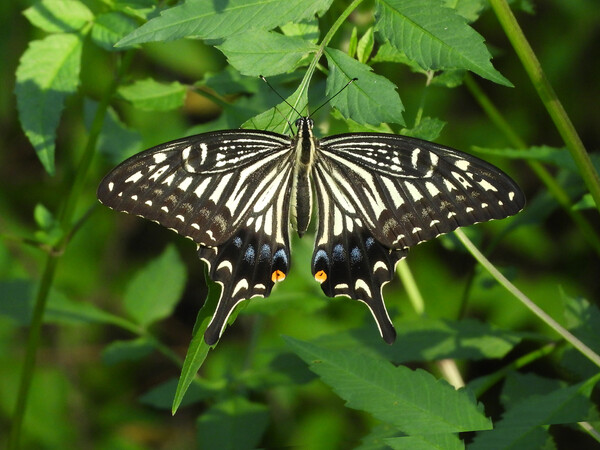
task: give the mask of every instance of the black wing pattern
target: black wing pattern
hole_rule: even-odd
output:
[[[293,157],[290,138],[279,134],[249,130],[231,130],[203,134],[166,143],[138,154],[122,163],[105,177],[98,188],[98,199],[108,207],[152,220],[197,242],[199,257],[208,263],[211,278],[223,287],[215,316],[204,335],[210,346],[217,341],[232,310],[239,301],[256,296],[268,296],[275,282],[284,279],[290,265],[289,242],[289,198]]]
[[[319,207],[319,223],[312,263],[313,274],[327,296],[344,295],[365,302],[370,309],[386,342],[391,343],[395,337],[395,332],[386,310],[382,294],[383,285],[392,279],[396,263],[407,254],[409,247],[460,227],[488,220],[504,218],[517,213],[524,205],[525,199],[519,187],[506,175],[497,168],[471,155],[426,141],[394,135],[371,133],[354,133],[328,137],[319,141],[316,152],[314,171],[315,188]]]

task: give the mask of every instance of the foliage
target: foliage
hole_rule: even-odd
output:
[[[528,55],[514,28],[508,26],[505,0],[444,0],[378,0],[373,2],[329,0],[186,0],[180,3],[151,0],[40,0],[33,2],[2,2],[3,85],[14,83],[14,95],[0,96],[0,124],[2,128],[0,211],[0,433],[15,448],[157,448],[241,448],[299,446],[310,448],[569,448],[591,446],[599,437],[596,385],[598,380],[600,312],[597,304],[600,243],[597,196],[598,154],[581,155],[575,127],[585,143],[599,141],[594,99],[600,94],[594,73],[585,65],[598,51],[592,40],[600,12],[592,0],[534,2],[527,0],[509,2],[536,50],[570,117],[553,109],[559,103],[542,78],[532,76],[538,99],[526,74],[535,54]],[[382,343],[364,307],[344,299],[326,300],[310,273],[311,238],[294,241],[292,272],[268,299],[250,300],[239,306],[225,335],[212,350],[201,339],[215,305],[219,287],[206,278],[191,244],[152,224],[96,206],[95,189],[103,175],[119,161],[144,148],[191,133],[242,126],[288,132],[296,113],[257,77],[260,73],[298,111],[314,110],[354,77],[359,89],[345,90],[314,116],[320,134],[365,130],[401,133],[474,151],[510,172],[528,194],[528,207],[515,218],[469,228],[466,234],[497,265],[477,265],[453,234],[415,248],[399,272],[406,290],[394,282],[384,289],[399,337],[392,347]],[[543,310],[527,309],[530,298]],[[502,35],[503,29],[517,50]]]

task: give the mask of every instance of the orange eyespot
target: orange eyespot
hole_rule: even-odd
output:
[[[286,275],[280,270],[275,270],[272,274],[272,281],[275,282],[283,281],[285,279]]]
[[[317,282],[321,283],[327,280],[327,275],[324,270],[320,270],[315,274],[315,278]]]

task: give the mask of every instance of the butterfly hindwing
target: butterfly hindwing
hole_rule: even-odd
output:
[[[217,247],[199,247],[198,251],[200,258],[207,262],[211,279],[221,285],[222,291],[215,313],[204,335],[207,344],[212,345],[217,342],[223,331],[229,316],[239,302],[256,296],[268,297],[275,283],[284,279],[290,268],[289,220],[290,200],[289,192],[291,184],[291,164],[287,168],[279,173],[269,187],[252,207],[244,225],[226,242]]]
[[[408,253],[403,249],[391,249],[380,243],[366,226],[355,199],[348,197],[324,167],[317,163],[314,170],[315,187],[319,213],[315,246],[312,259],[312,273],[326,295],[332,297],[342,295],[364,302],[370,310],[385,341],[390,344],[395,340],[396,334],[386,309],[382,293],[383,286],[393,278],[396,263]]]
[[[382,244],[394,249],[407,248],[458,228],[480,222],[507,217],[516,213],[523,207],[525,199],[520,189],[510,178],[497,168],[474,156],[426,141],[395,135],[372,133],[356,133],[328,137],[320,140],[319,159],[349,198],[357,198],[356,207],[365,224]]]

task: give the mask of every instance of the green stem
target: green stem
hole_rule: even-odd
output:
[[[461,229],[456,229],[455,234],[467,249],[484,268],[507,290],[540,319],[553,329],[575,348],[600,368],[600,356],[557,322],[539,307],[515,286],[503,275],[496,268],[476,247],[468,238]]]
[[[600,255],[600,238],[587,219],[582,215],[580,211],[574,210],[571,206],[571,200],[566,192],[555,180],[542,164],[536,161],[526,160],[529,166],[544,184],[550,193],[579,228],[585,238],[598,255]],[[502,131],[513,146],[525,150],[527,147],[525,143],[517,134],[488,97],[481,89],[470,75],[467,75],[464,81],[466,86],[493,123]]]
[[[598,210],[600,211],[600,177],[594,168],[587,152],[580,138],[545,74],[534,52],[521,29],[506,0],[490,0],[490,3],[514,49],[520,59],[538,94],[572,156],[587,187],[590,192]]]
[[[484,382],[478,385],[474,392],[477,398],[479,398],[492,387],[497,383],[506,377],[507,374],[513,372],[550,354],[556,349],[556,344],[552,343],[544,346],[519,358],[501,369],[486,377]]]
[[[44,314],[46,307],[50,290],[53,283],[59,256],[63,254],[71,236],[72,220],[78,199],[83,189],[89,168],[93,158],[97,140],[102,128],[109,102],[118,86],[120,78],[124,73],[131,60],[132,54],[128,53],[125,57],[120,66],[119,74],[112,83],[106,95],[98,107],[83,156],[59,217],[59,221],[63,230],[63,237],[56,247],[56,251],[50,252],[47,256],[37,294],[26,347],[26,351],[17,399],[14,412],[8,445],[8,449],[19,449],[20,436],[25,415],[28,397],[35,368],[37,350],[39,346]]]
[[[396,269],[400,277],[403,286],[406,291],[410,301],[414,309],[419,316],[423,315],[425,311],[425,303],[420,291],[406,260],[402,258],[399,262]]]
[[[321,42],[300,84],[300,88],[303,90],[307,90],[308,86],[321,57],[323,54],[325,49],[335,34],[346,20],[347,18],[364,0],[354,0],[340,15],[331,27]],[[298,107],[298,102],[302,96],[300,94],[294,107]]]

